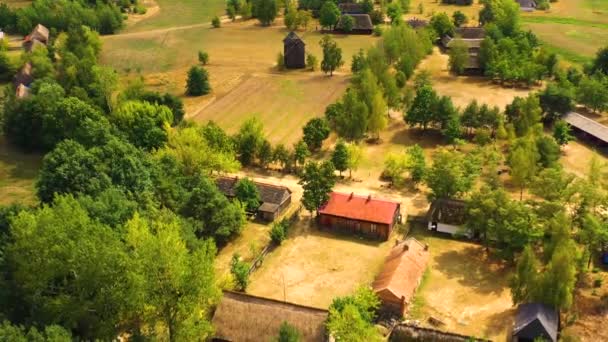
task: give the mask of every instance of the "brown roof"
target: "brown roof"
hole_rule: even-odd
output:
[[[409,303],[415,292],[425,271],[429,258],[430,254],[427,247],[414,238],[408,238],[408,239],[396,245],[391,251],[385,262],[382,270],[375,280],[372,286],[375,293],[377,293],[381,300],[391,302],[399,302],[403,301]]]
[[[32,64],[28,61],[20,70],[15,76],[14,79],[13,84],[14,82],[15,87],[17,87],[21,84],[28,86],[34,81],[34,79],[32,75]]]
[[[451,199],[436,199],[431,205],[427,215],[427,220],[430,222],[437,222],[454,225],[461,225],[465,223],[466,219],[466,202],[461,200]]]
[[[264,183],[254,181],[254,182],[260,194],[261,200],[263,203],[261,208],[270,208],[265,204],[274,204],[277,208],[291,197],[291,191],[289,188],[282,186]],[[239,177],[220,177],[216,179],[216,183],[220,191],[224,193],[228,197],[235,197],[235,187],[239,180]]]
[[[354,20],[352,31],[360,30],[373,30],[373,25],[370,16],[367,14],[344,14],[353,18]],[[342,16],[336,26],[337,29],[341,29],[341,22]]]
[[[374,223],[386,224],[391,225],[394,221],[395,213],[401,205],[397,202],[380,199],[376,199],[369,196],[358,196],[353,193],[349,194],[332,192],[328,201],[323,206],[319,208],[319,213],[339,217]]]
[[[286,43],[291,42],[289,43],[294,43],[306,45],[305,44],[303,40],[294,32],[292,31],[284,38],[283,42]]]
[[[358,3],[339,3],[338,6],[340,10],[343,14],[364,14],[363,8],[362,4]]]
[[[212,323],[215,329],[215,338],[231,341],[274,341],[278,336],[280,326],[283,322],[287,322],[298,330],[302,341],[326,341],[326,335],[325,323],[329,311],[321,309],[304,306],[253,296],[248,294],[225,291],[213,317]]]
[[[563,120],[572,126],[607,143],[608,143],[608,127],[597,122],[578,113],[574,112],[570,112],[564,115]]]
[[[23,84],[19,84],[16,89],[16,93],[15,94],[17,98],[23,98],[27,97],[30,93],[30,88],[29,88]]]
[[[46,45],[42,42],[36,39],[30,39],[32,40],[28,40],[23,43],[23,46],[26,52],[31,52],[35,50],[36,48],[41,47],[46,47]]]
[[[485,29],[482,27],[459,27],[455,29],[455,36],[458,37],[465,39],[484,39],[485,37]]]
[[[30,39],[34,40],[38,40],[44,44],[48,43],[49,35],[49,29],[44,26],[40,24],[38,24],[32,31],[29,36]]]

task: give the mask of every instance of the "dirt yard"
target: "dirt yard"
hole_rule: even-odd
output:
[[[411,235],[423,242],[429,244],[431,253],[430,270],[422,287],[417,294],[416,302],[420,305],[416,319],[420,320],[423,325],[429,325],[428,319],[433,316],[446,324],[440,328],[449,331],[486,338],[497,341],[506,341],[513,323],[514,310],[508,285],[508,280],[511,270],[500,263],[487,258],[482,248],[478,245],[433,235],[424,229],[423,225],[417,225]]]
[[[389,250],[394,244],[397,234],[393,234],[390,240],[382,243],[319,230],[316,226],[310,224],[310,217],[306,213],[295,227],[288,240],[267,257],[262,267],[251,276],[251,284],[247,290],[250,294],[306,305],[323,308],[327,308],[335,297],[351,294],[359,285],[370,284],[380,269]]]

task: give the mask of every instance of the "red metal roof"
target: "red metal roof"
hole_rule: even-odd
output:
[[[395,212],[400,204],[392,201],[371,198],[371,196],[359,196],[352,194],[348,194],[332,192],[327,203],[319,209],[319,213],[322,214],[375,223],[380,223],[389,225],[393,223]]]

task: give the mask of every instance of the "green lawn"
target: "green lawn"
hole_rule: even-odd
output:
[[[160,12],[147,19],[141,21],[126,29],[125,32],[137,32],[155,29],[161,29],[210,22],[214,16],[224,14],[226,1],[224,0],[156,0],[160,8]]]
[[[36,203],[35,188],[35,182],[41,163],[41,156],[36,154],[26,154],[21,152],[10,146],[5,142],[4,138],[0,136],[0,205],[15,203],[30,204]]]

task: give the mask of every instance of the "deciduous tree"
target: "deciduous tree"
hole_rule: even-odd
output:
[[[302,201],[304,207],[312,213],[314,211],[318,213],[318,208],[329,200],[329,195],[335,184],[335,169],[333,165],[330,161],[326,161],[319,164],[311,161],[306,164],[302,173],[299,183],[304,189]]]
[[[329,73],[331,77],[334,71],[343,65],[345,63],[342,59],[342,50],[337,44],[329,35],[324,35],[320,42],[323,52],[323,59],[321,63],[321,68],[326,74]],[[333,4],[333,2],[329,1],[325,3],[327,4],[329,3]]]

